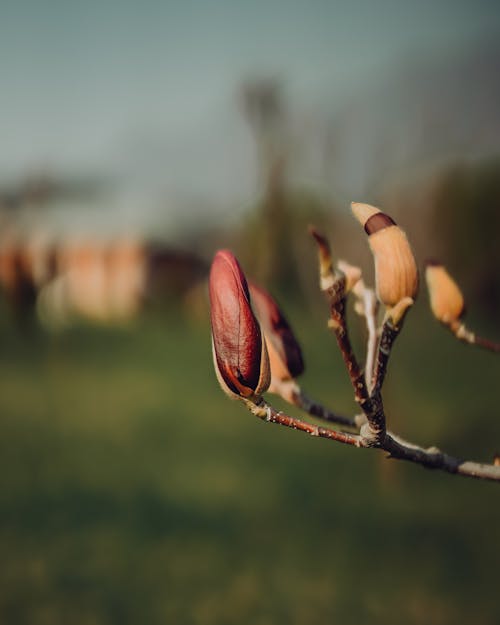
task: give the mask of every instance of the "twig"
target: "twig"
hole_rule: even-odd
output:
[[[400,328],[394,326],[388,318],[383,324],[380,339],[378,346],[376,362],[372,380],[372,387],[371,394],[380,393],[385,377],[387,371],[387,367],[392,348],[395,341],[399,334]]]
[[[478,346],[488,350],[496,353],[500,352],[500,343],[497,343],[485,338],[475,335],[474,343]]]
[[[500,353],[500,344],[485,338],[479,336],[467,329],[464,324],[459,322],[449,324],[449,328],[458,339],[469,344],[474,345],[495,353]]]
[[[250,402],[246,402],[248,409],[256,416],[265,421],[277,424],[297,430],[301,431],[315,437],[326,438],[339,442],[355,446],[359,446],[363,443],[360,435],[342,432],[312,424],[290,416],[284,413],[276,411],[272,406],[262,400],[257,404]]]
[[[360,406],[366,416],[368,428],[364,435],[366,440],[370,440],[373,445],[378,445],[385,435],[385,417],[380,393],[373,397],[369,394],[363,371],[359,365],[353,349],[348,332],[345,311],[346,302],[345,287],[345,275],[333,271],[329,244],[326,238],[311,227],[310,231],[318,246],[321,290],[325,293],[330,305],[330,319],[328,324],[335,334],[338,345],[345,364],[354,390],[355,400]]]
[[[412,462],[427,468],[469,477],[500,482],[500,466],[463,460],[444,453],[434,447],[424,448],[404,441],[387,433],[379,444],[373,446],[373,442],[360,435],[346,433],[314,425],[277,411],[273,407],[262,400],[257,404],[247,401],[246,405],[253,414],[264,421],[277,424],[303,432],[316,437],[328,439],[360,448],[370,448],[375,447],[387,452],[391,458]]]
[[[441,470],[450,473],[476,478],[498,481],[500,481],[500,466],[463,460],[444,453],[433,447],[426,449],[414,445],[404,444],[387,435],[384,443],[381,448],[389,453],[389,457],[413,462],[421,465],[427,468]]]

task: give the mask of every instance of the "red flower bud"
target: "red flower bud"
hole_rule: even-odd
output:
[[[304,371],[304,364],[301,349],[289,324],[274,299],[264,290],[250,281],[249,285],[252,304],[262,327],[266,339],[270,362],[272,378],[284,381],[298,376]]]
[[[247,282],[238,261],[229,250],[221,250],[216,253],[210,270],[209,287],[214,364],[217,376],[223,390],[230,396],[251,399],[259,396],[269,387],[269,362],[265,343],[258,323],[251,309]]]

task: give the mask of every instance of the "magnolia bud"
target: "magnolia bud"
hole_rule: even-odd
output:
[[[376,287],[378,298],[386,307],[391,308],[405,298],[415,299],[418,288],[418,271],[414,257],[405,233],[395,223],[390,217],[376,208],[366,204],[352,203],[351,207],[355,216],[364,228],[369,238],[369,244],[375,260],[375,271]]]
[[[265,290],[250,282],[249,286],[252,304],[259,320],[266,339],[266,343],[270,362],[272,380],[283,381],[293,379],[303,372],[304,366],[301,349],[289,324],[275,301]]]
[[[211,312],[212,341],[215,371],[221,387],[229,396],[252,400],[257,398],[268,388],[270,380],[269,363],[265,342],[262,336],[259,325],[251,309],[247,282],[238,262],[232,253],[226,249],[217,252],[212,263],[209,280],[209,289]]]
[[[441,322],[448,325],[458,321],[464,313],[465,308],[463,296],[460,290],[443,265],[435,261],[427,261],[425,273],[429,296],[431,309],[435,317]]]

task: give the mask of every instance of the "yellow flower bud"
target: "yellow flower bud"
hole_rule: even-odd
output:
[[[443,265],[434,261],[428,261],[426,264],[426,269],[425,273],[427,286],[429,294],[431,310],[436,318],[441,322],[448,325],[458,321],[464,313],[465,309],[463,296],[458,286],[449,274]]]
[[[376,291],[379,299],[386,307],[391,308],[405,298],[415,299],[418,288],[418,272],[414,256],[407,238],[403,230],[387,215],[376,208],[366,204],[352,203],[352,212],[367,232],[370,248],[374,256],[375,268]]]

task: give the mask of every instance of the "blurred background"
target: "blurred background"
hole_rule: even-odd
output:
[[[302,387],[340,413],[356,411],[347,377],[326,326],[327,311],[317,286],[315,252],[306,229],[313,222],[330,236],[335,254],[363,267],[368,283],[374,279],[365,237],[348,212],[350,200],[380,205],[407,230],[420,265],[428,256],[442,260],[464,288],[471,329],[500,341],[500,9],[493,1],[377,2],[130,2],[27,2],[4,3],[0,25],[0,548],[0,622],[12,624],[190,623],[197,624],[322,624],[336,619],[344,623],[499,623],[500,497],[497,485],[437,474],[261,423],[219,392],[211,364],[206,277],[213,251],[227,245],[238,255],[246,272],[276,294],[302,344],[307,366]],[[498,356],[459,344],[430,317],[424,287],[394,351],[384,395],[391,428],[423,445],[434,444],[455,455],[488,461],[500,450],[500,418],[495,390],[500,374]],[[365,336],[352,315],[354,342],[361,355]]]

